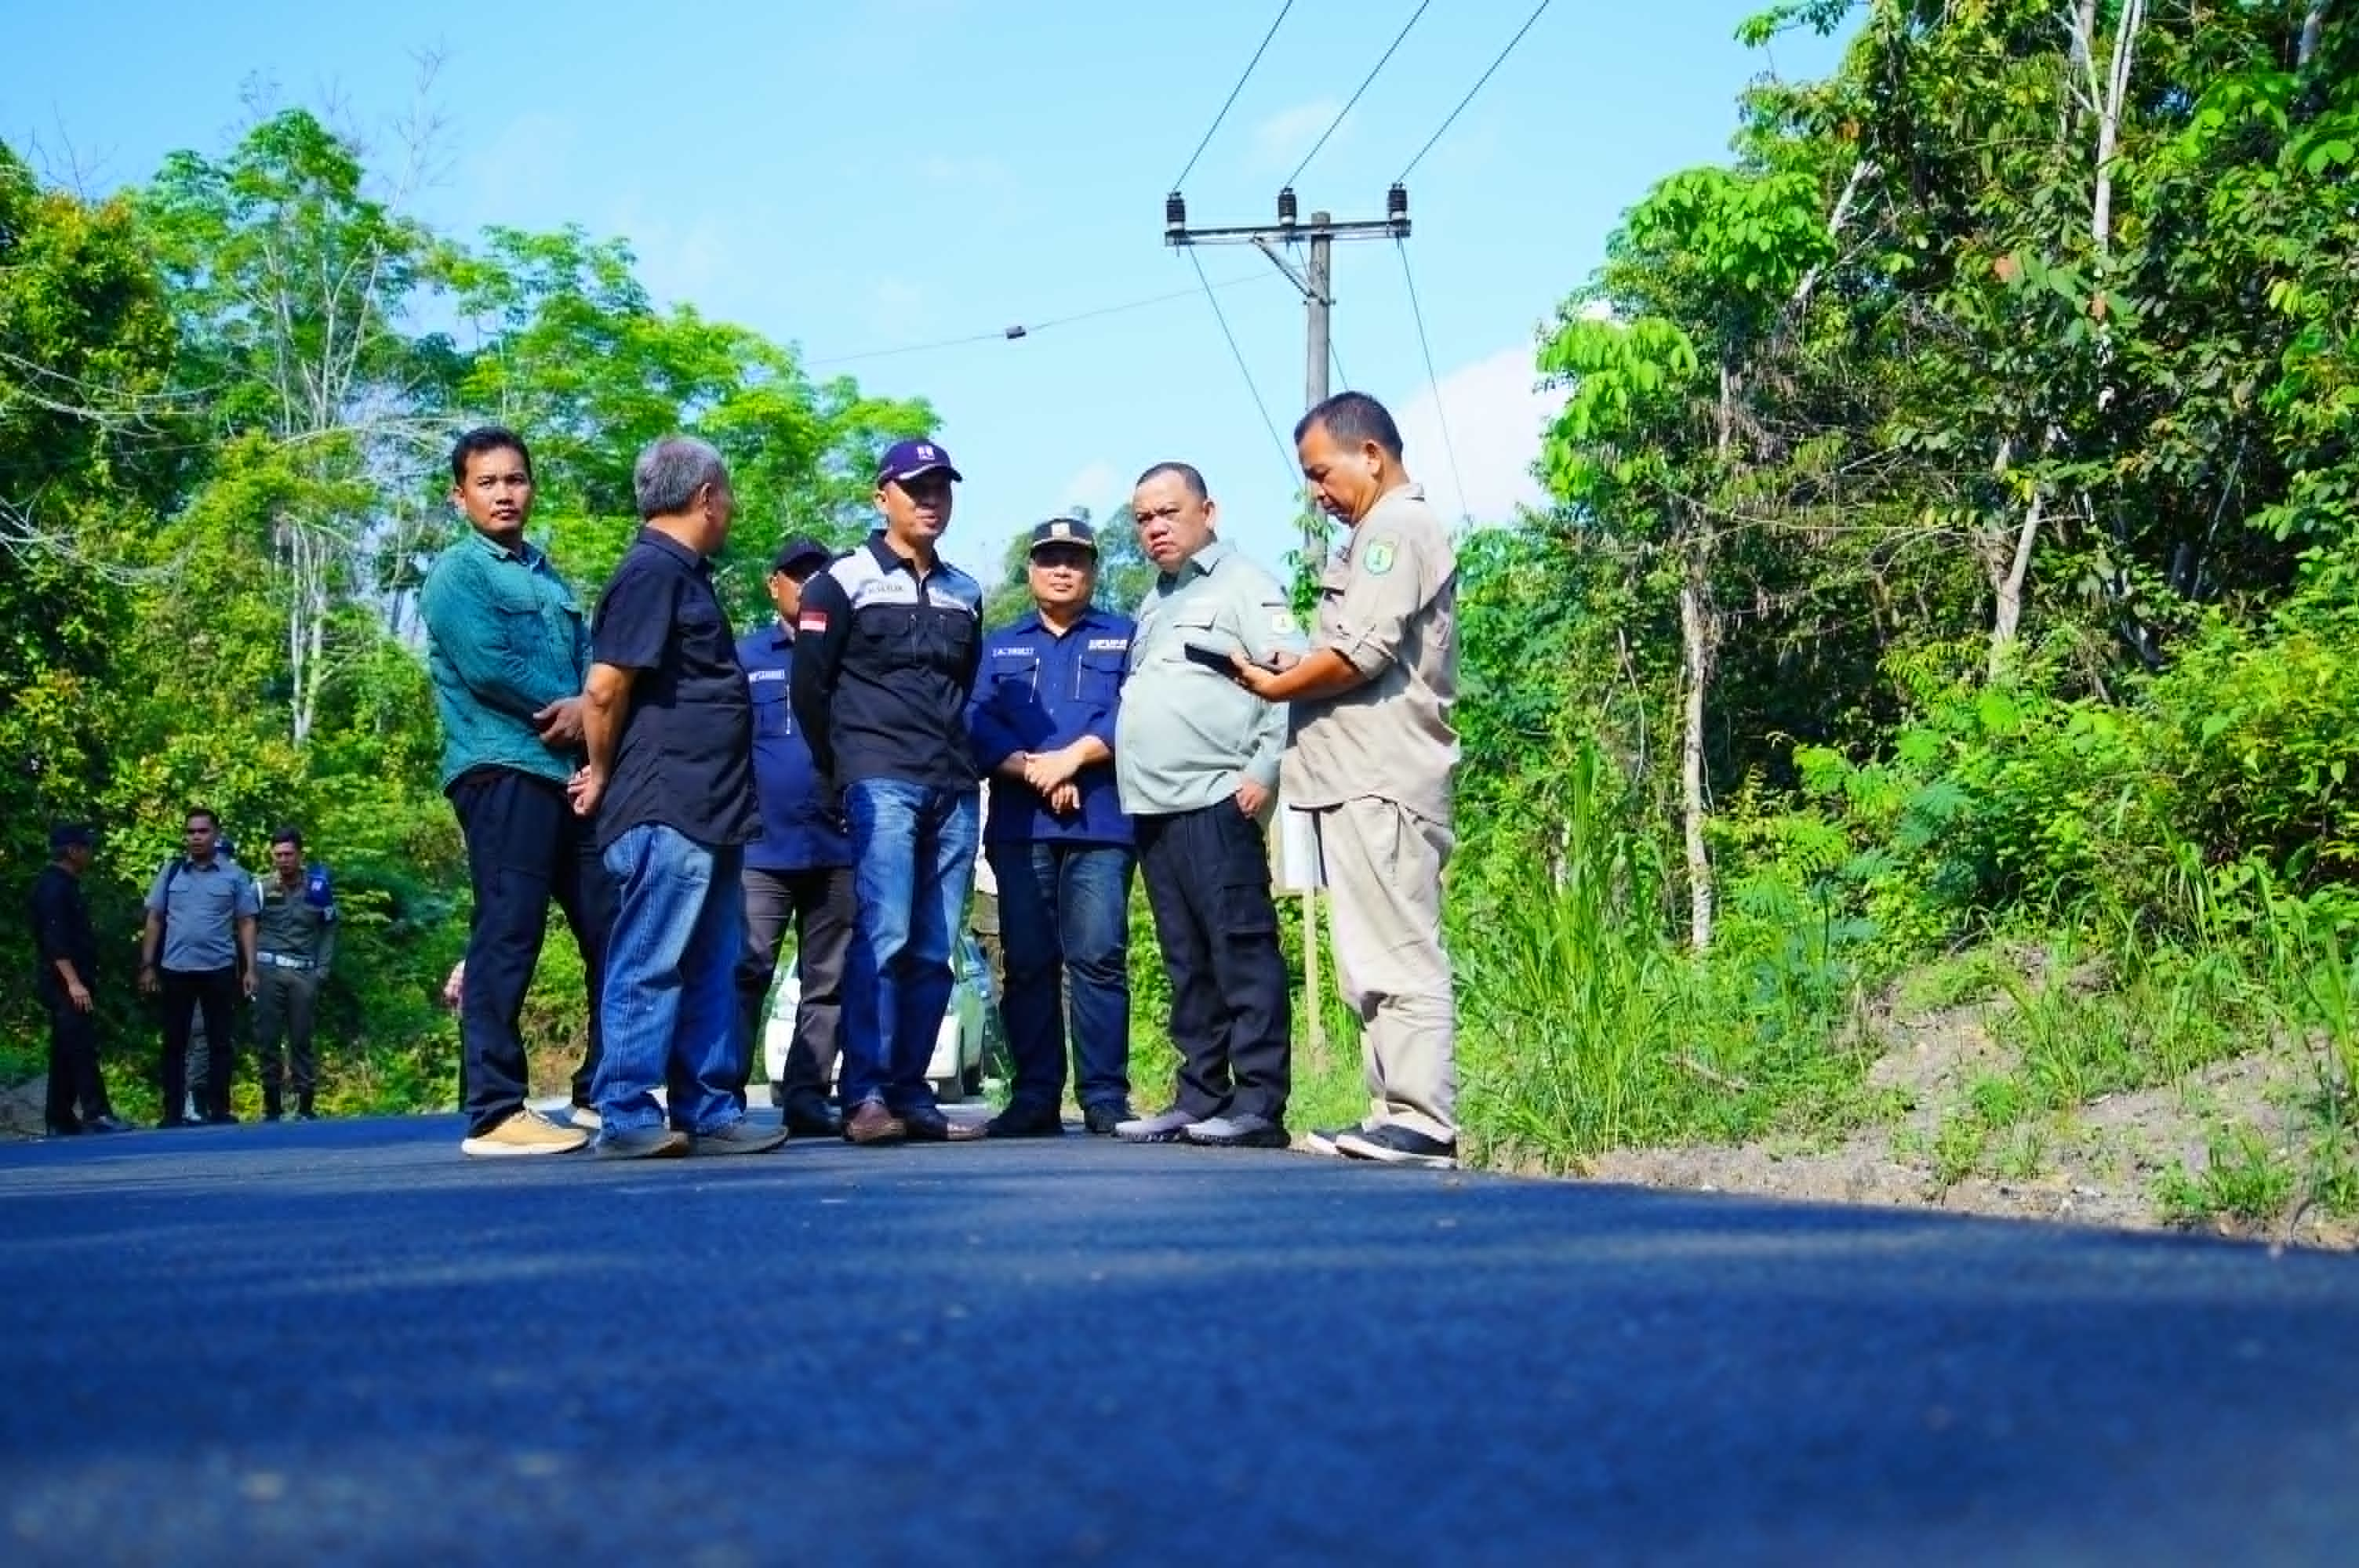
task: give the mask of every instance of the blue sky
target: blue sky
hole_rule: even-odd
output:
[[[799,346],[818,375],[843,369],[879,393],[929,397],[965,478],[947,553],[986,573],[1012,534],[1076,501],[1103,511],[1149,462],[1181,457],[1206,470],[1233,537],[1275,570],[1292,540],[1290,480],[1186,259],[1162,243],[1163,197],[1278,10],[1275,0],[1127,6],[1068,0],[853,0],[830,5],[680,0],[669,7],[411,0],[397,7],[245,1],[231,16],[150,0],[110,3],[101,38],[88,9],[6,0],[10,55],[0,135],[99,189],[146,178],[173,147],[220,150],[234,132],[250,77],[380,135],[413,103],[419,51],[440,50],[440,172],[413,204],[422,217],[460,234],[492,222],[625,236],[652,290]],[[1806,77],[1832,69],[1834,45],[1795,38],[1763,54],[1733,42],[1736,22],[1767,0],[1557,1],[1408,182],[1416,233],[1408,243],[1457,464],[1447,459],[1396,248],[1387,241],[1336,246],[1334,340],[1344,373],[1402,416],[1411,469],[1446,512],[1495,519],[1538,492],[1527,472],[1549,401],[1531,386],[1534,334],[1596,265],[1618,216],[1663,174],[1724,156],[1737,90],[1764,69]],[[1184,189],[1195,225],[1268,222],[1278,187],[1415,9],[1415,0],[1299,0]],[[1302,211],[1380,217],[1387,187],[1529,13],[1535,0],[1438,0],[1297,184]],[[1298,294],[1250,249],[1197,251],[1281,435],[1303,402],[1303,311]],[[853,358],[1182,291],[1181,298],[1027,335],[927,351]]]

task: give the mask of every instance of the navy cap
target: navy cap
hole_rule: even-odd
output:
[[[1027,553],[1036,553],[1046,546],[1062,545],[1082,548],[1096,556],[1099,552],[1093,531],[1088,523],[1075,518],[1055,518],[1038,524],[1032,530]]]
[[[833,558],[834,552],[815,539],[806,535],[798,535],[787,539],[773,556],[769,569],[770,574],[791,573],[795,568],[806,562],[824,563]]]
[[[885,454],[879,464],[877,481],[880,485],[889,481],[906,481],[929,471],[943,470],[952,481],[962,481],[962,476],[952,464],[945,449],[929,440],[905,440],[894,444]]]
[[[87,826],[72,823],[61,823],[52,827],[49,833],[49,844],[52,853],[60,853],[72,846],[92,847],[95,842],[91,829]]]

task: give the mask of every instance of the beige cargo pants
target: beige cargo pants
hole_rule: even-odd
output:
[[[1454,989],[1451,969],[1441,935],[1441,876],[1455,840],[1450,827],[1385,799],[1364,796],[1307,813],[1315,837],[1321,881],[1331,892],[1332,938],[1339,990],[1361,1022],[1364,1073],[1371,1097],[1371,1125],[1396,1123],[1430,1138],[1455,1141]]]

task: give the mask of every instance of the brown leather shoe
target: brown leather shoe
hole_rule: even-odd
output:
[[[907,1135],[908,1128],[900,1119],[893,1116],[880,1101],[869,1100],[862,1103],[843,1123],[842,1137],[849,1142],[863,1145],[872,1145],[901,1141]]]

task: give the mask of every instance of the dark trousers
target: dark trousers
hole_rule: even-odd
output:
[[[192,1087],[200,1119],[215,1119],[227,1116],[234,1058],[234,1020],[239,988],[234,967],[204,971],[160,970],[159,980],[164,1011],[162,1076],[164,1126],[181,1123],[184,1098]],[[201,1010],[208,1045],[205,1083],[190,1086],[187,1077],[187,1055],[193,1020]]]
[[[1013,1068],[1011,1104],[1050,1108],[1061,1104],[1066,1079],[1067,1011],[1070,1007],[1076,1098],[1084,1108],[1127,1105],[1129,1031],[1128,902],[1136,859],[1127,846],[1062,842],[1004,842],[985,847],[997,886],[998,915],[1006,973],[1001,1002]]]
[[[1140,870],[1173,995],[1169,1032],[1182,1056],[1174,1107],[1199,1119],[1228,1114],[1256,1114],[1282,1123],[1290,1090],[1290,1000],[1261,829],[1231,801],[1191,811],[1135,819]]]
[[[792,1039],[780,1078],[773,1085],[774,1097],[782,1107],[797,1097],[825,1097],[828,1070],[837,1054],[843,979],[856,911],[853,874],[849,867],[781,871],[747,867],[743,871],[744,946],[734,975],[739,1011],[737,1098],[741,1106],[761,1049],[767,1000],[775,981],[782,935],[790,922],[795,931],[799,1002]]]
[[[607,948],[614,919],[614,891],[597,850],[592,824],[576,816],[560,785],[508,769],[488,768],[460,776],[449,791],[466,843],[473,903],[461,1009],[462,1105],[473,1132],[486,1132],[522,1108],[529,1075],[518,1022],[545,938],[549,902],[558,902],[579,948],[587,979],[589,1046],[572,1079],[572,1099],[590,1104],[603,1039],[601,1018]]]
[[[266,1114],[277,1115],[282,1106],[282,1079],[291,1065],[291,1078],[299,1108],[308,1112],[313,1108],[315,1090],[314,1023],[320,983],[319,971],[273,965],[266,960],[258,964],[255,1020],[258,1062]]]
[[[52,1132],[77,1127],[83,1121],[113,1115],[99,1065],[94,1015],[78,1010],[61,994],[48,999],[50,1028],[44,1126]]]

